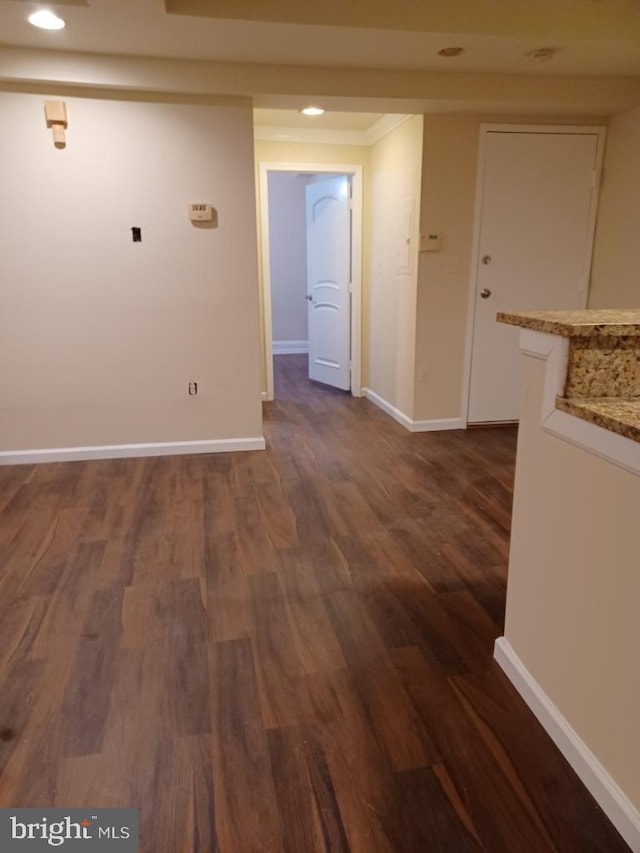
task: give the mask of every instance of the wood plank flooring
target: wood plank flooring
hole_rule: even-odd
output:
[[[141,853],[473,853],[616,853],[628,850],[491,658],[494,640],[502,631],[516,434],[512,428],[411,435],[369,403],[307,382],[304,356],[276,357],[277,402],[265,405],[268,451],[244,454],[70,463],[0,469],[0,806],[137,807],[140,811]]]

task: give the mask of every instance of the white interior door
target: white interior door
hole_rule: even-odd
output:
[[[518,352],[518,329],[496,323],[496,312],[503,311],[582,308],[586,305],[593,233],[599,137],[597,133],[491,131],[486,134],[481,199],[468,419],[470,423],[518,420],[520,389],[520,362]]]
[[[350,243],[350,182],[347,176],[325,178],[306,186],[308,331],[309,343],[309,378],[345,390],[350,388]]]

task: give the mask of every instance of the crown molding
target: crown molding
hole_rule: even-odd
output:
[[[359,131],[337,130],[314,128],[304,128],[269,125],[254,125],[254,139],[259,140],[283,142],[333,144],[364,146],[369,144],[366,131]]]
[[[336,130],[316,128],[304,128],[269,125],[254,125],[254,139],[259,140],[282,142],[350,145],[361,146],[371,146],[390,133],[411,117],[411,114],[388,114],[383,116],[367,129],[363,131]]]
[[[363,133],[368,141],[365,143],[371,146],[390,133],[406,121],[413,116],[410,114],[387,114],[382,116]]]

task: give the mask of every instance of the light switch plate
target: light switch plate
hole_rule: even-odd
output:
[[[438,252],[441,250],[442,236],[441,232],[428,232],[420,235],[420,252]]]

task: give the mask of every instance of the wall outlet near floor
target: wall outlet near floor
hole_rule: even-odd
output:
[[[188,385],[188,392],[189,396],[196,396],[198,393],[198,383],[195,381],[191,381]]]

